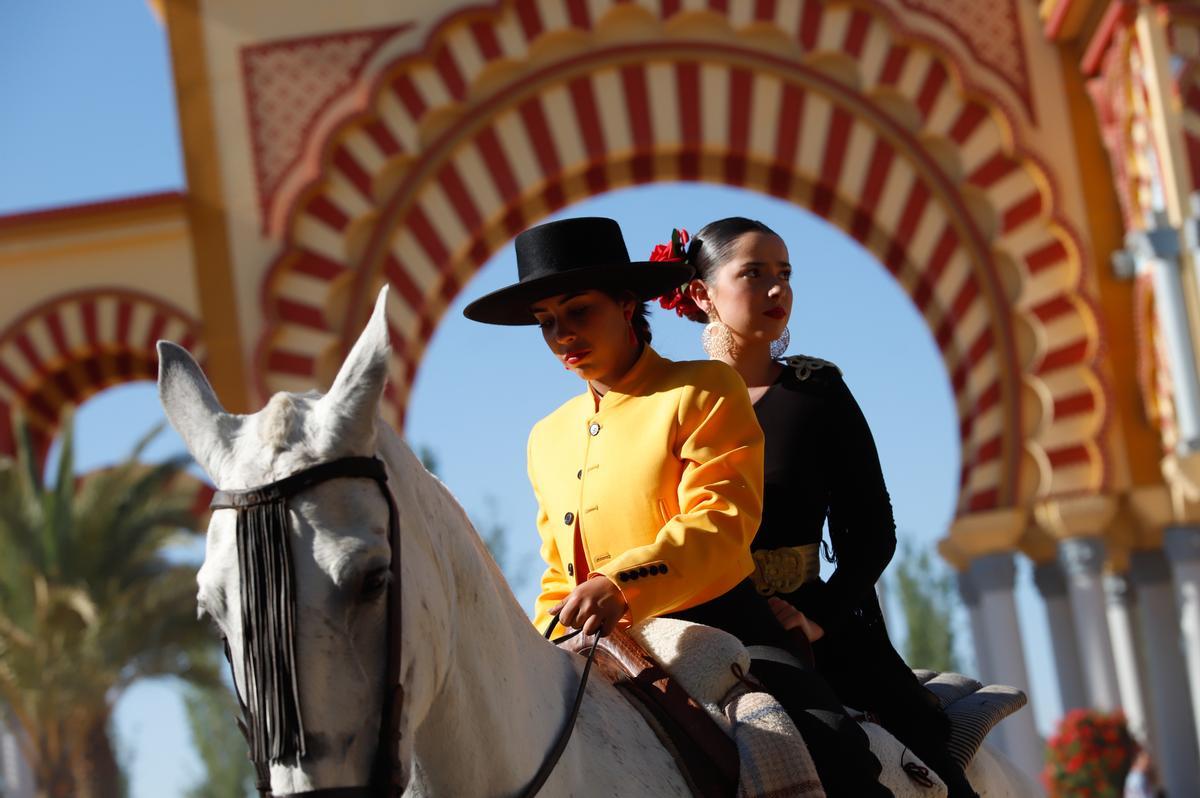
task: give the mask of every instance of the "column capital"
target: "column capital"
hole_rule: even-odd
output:
[[[1144,548],[1160,548],[1163,529],[1174,520],[1174,515],[1170,490],[1165,483],[1138,486],[1130,489],[1125,495],[1128,507],[1137,524],[1134,531],[1135,545]]]
[[[1106,555],[1104,542],[1102,538],[1096,537],[1076,537],[1062,540],[1060,544],[1059,555],[1059,560],[1066,575],[1073,578],[1082,576],[1095,577],[1102,572]]]
[[[1035,563],[1042,563],[1056,560],[1058,553],[1058,542],[1056,538],[1048,533],[1036,521],[1030,521],[1020,541],[1020,551]]]
[[[938,541],[937,545],[937,549],[942,558],[948,562],[957,572],[964,572],[969,566],[970,562],[970,558],[969,554],[958,546],[956,540],[949,536]]]
[[[1161,548],[1152,549],[1134,550],[1130,556],[1130,577],[1136,585],[1148,585],[1170,583],[1171,575],[1167,558]]]
[[[1116,515],[1118,508],[1116,497],[1108,494],[1093,494],[1088,495],[1042,501],[1034,506],[1034,516],[1039,526],[1049,534],[1059,539],[1099,535],[1104,533]]]
[[[1178,562],[1189,562],[1200,561],[1200,526],[1173,526],[1166,529],[1164,537],[1164,548],[1171,561]]]
[[[1008,553],[1015,550],[1025,532],[1028,522],[1027,508],[1022,507],[999,509],[961,515],[952,522],[948,536],[939,545],[939,549],[946,558],[961,569],[974,559],[997,553]]]
[[[1061,565],[1055,559],[1036,564],[1033,571],[1034,582],[1041,596],[1046,600],[1067,596],[1067,582]]]
[[[994,553],[975,559],[971,564],[969,572],[973,584],[980,593],[1003,590],[1012,592],[1015,582],[1015,566],[1013,555],[1009,553]]]

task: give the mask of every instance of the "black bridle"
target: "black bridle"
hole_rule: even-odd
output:
[[[262,798],[396,798],[407,787],[400,752],[404,692],[400,680],[402,600],[399,515],[387,483],[387,471],[382,461],[376,457],[350,456],[316,465],[258,488],[214,493],[210,509],[236,509],[238,562],[242,599],[243,661],[249,704],[238,687],[228,641],[224,645],[242,715],[237,722],[249,745],[256,772],[256,787]],[[273,794],[270,789],[269,763],[299,758],[306,754],[295,658],[295,582],[289,542],[287,501],[301,491],[335,478],[367,478],[375,481],[388,504],[391,582],[388,592],[387,647],[384,702],[379,738],[369,786],[325,788],[297,793]],[[517,798],[533,798],[548,779],[569,742],[581,705],[600,636],[598,632],[589,650],[573,705],[557,738],[535,776],[519,794]],[[549,638],[558,620],[553,618],[544,635]]]
[[[371,796],[400,796],[405,787],[399,749],[404,695],[399,676],[402,631],[399,515],[387,483],[386,467],[375,457],[351,456],[315,465],[272,483],[247,490],[215,492],[210,509],[236,509],[238,562],[242,599],[243,658],[246,698],[233,680],[242,714],[238,724],[247,740],[256,772],[256,787],[263,798],[367,798]],[[388,591],[387,652],[384,701],[379,738],[370,784],[364,787],[330,788],[283,795],[270,793],[269,764],[287,759],[298,760],[306,754],[295,657],[295,584],[289,541],[287,500],[304,490],[334,478],[366,478],[375,481],[388,505],[391,584]],[[234,671],[228,643],[224,650]]]

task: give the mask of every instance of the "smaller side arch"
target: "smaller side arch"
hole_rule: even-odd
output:
[[[204,353],[200,322],[176,306],[150,294],[116,287],[91,289],[59,295],[28,311],[0,332],[0,454],[13,454],[12,417],[18,411],[28,419],[38,456],[43,459],[68,407],[76,406],[108,386],[157,377],[156,340],[172,339],[203,360]]]

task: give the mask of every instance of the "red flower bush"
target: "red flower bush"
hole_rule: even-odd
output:
[[[1047,740],[1046,765],[1042,774],[1042,780],[1050,798],[1089,796],[1093,798],[1120,798],[1123,792],[1123,784],[1139,747],[1127,729],[1125,717],[1120,711],[1109,713],[1075,708],[1060,720],[1056,733]]]
[[[685,284],[669,291],[658,298],[661,307],[668,310],[674,310],[679,317],[686,317],[695,321],[707,321],[707,316],[695,303],[687,292]],[[648,259],[653,262],[685,262],[689,238],[687,231],[681,228],[673,230],[670,242],[656,245]]]

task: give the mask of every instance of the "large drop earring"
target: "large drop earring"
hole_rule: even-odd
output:
[[[790,332],[786,326],[780,336],[769,343],[769,354],[772,359],[780,359],[785,353],[790,343]]]
[[[710,317],[710,322],[706,325],[702,334],[702,347],[711,359],[720,359],[731,355],[736,347],[731,330],[719,319],[714,310]]]

